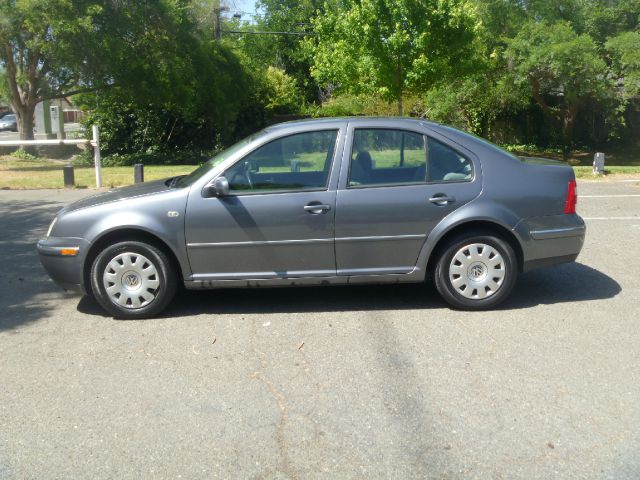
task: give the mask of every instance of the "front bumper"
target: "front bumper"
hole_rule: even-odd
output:
[[[89,248],[89,244],[86,240],[79,238],[49,237],[38,241],[37,245],[40,261],[52,280],[64,290],[84,294],[86,293],[83,278],[83,270],[84,260]],[[77,251],[75,255],[70,254],[72,251]]]

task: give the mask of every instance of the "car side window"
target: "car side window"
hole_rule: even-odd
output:
[[[351,153],[348,187],[354,187],[365,186],[422,183],[426,182],[426,158],[425,139],[423,135],[410,131],[386,129],[355,129],[354,134],[353,147]]]
[[[431,138],[428,138],[428,181],[433,182],[451,182],[470,181],[473,176],[473,169],[472,162],[461,155],[456,151],[444,144]]]
[[[229,182],[230,192],[235,194],[306,190],[326,189],[337,137],[337,130],[325,130],[299,133],[276,139],[260,147],[236,163],[223,174]]]

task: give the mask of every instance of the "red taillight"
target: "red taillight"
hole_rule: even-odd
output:
[[[575,180],[571,180],[568,184],[568,188],[565,206],[565,214],[576,214],[577,194],[577,185]]]

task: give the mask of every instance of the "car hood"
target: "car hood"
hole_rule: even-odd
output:
[[[118,201],[149,195],[156,194],[172,190],[167,184],[167,179],[141,183],[133,185],[110,190],[102,193],[87,197],[72,203],[63,209],[62,212],[69,212],[98,205]]]

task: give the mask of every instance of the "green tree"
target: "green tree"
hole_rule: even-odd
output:
[[[325,13],[337,0],[260,0],[258,4],[261,14],[253,18],[256,23],[243,25],[240,29],[246,30],[248,34],[237,36],[229,36],[229,41],[240,47],[249,64],[255,69],[263,71],[269,67],[274,67],[284,71],[295,80],[298,89],[303,95],[302,101],[311,102],[318,100],[318,85],[310,73],[311,65],[311,59],[303,47],[305,35],[313,33],[312,19]],[[253,34],[249,32],[278,32],[273,34]]]
[[[528,88],[531,96],[547,115],[560,121],[566,150],[570,147],[573,139],[573,131],[578,113],[592,101],[604,100],[612,94],[612,85],[607,75],[607,65],[599,54],[598,47],[589,35],[585,34],[578,35],[568,23],[562,22],[553,23],[529,21],[509,43],[505,55],[515,82]]]
[[[302,102],[297,86],[293,77],[289,76],[284,70],[273,67],[268,67],[264,75],[265,89],[264,93],[265,99],[265,108],[270,113],[292,113],[299,109]]]
[[[150,96],[133,89],[116,86],[112,88],[82,95],[81,99],[86,110],[91,111],[85,120],[86,125],[95,124],[100,125],[102,145],[106,154],[148,153],[160,156],[166,153],[183,150],[205,151],[218,148],[223,144],[227,144],[248,133],[245,128],[253,131],[262,125],[260,115],[249,113],[255,101],[253,79],[245,71],[239,60],[229,49],[217,42],[210,40],[206,42],[193,44],[189,56],[189,61],[182,64],[184,74],[176,85],[156,89],[156,95]]]
[[[435,84],[446,80],[470,67],[469,59],[473,57],[473,40],[474,20],[464,2],[454,0],[428,1],[406,0],[363,0],[358,2],[351,2],[341,10],[326,13],[314,20],[317,42],[310,40],[306,44],[313,52],[314,63],[312,73],[319,83],[356,94],[367,93],[377,94],[388,100],[397,102],[399,115],[403,115],[403,94],[424,91]]]
[[[606,46],[613,53],[614,61],[614,69],[622,84],[623,96],[628,99],[640,96],[640,32],[636,31],[628,31],[608,40]]]
[[[65,97],[81,92],[110,88],[116,85],[133,87],[141,95],[153,96],[161,92],[169,92],[179,96],[181,88],[182,68],[187,62],[190,44],[188,30],[189,25],[182,1],[154,0],[147,2],[103,2],[95,0],[0,0],[0,64],[5,70],[11,104],[19,119],[21,139],[33,139],[33,117],[36,104],[44,100]]]

